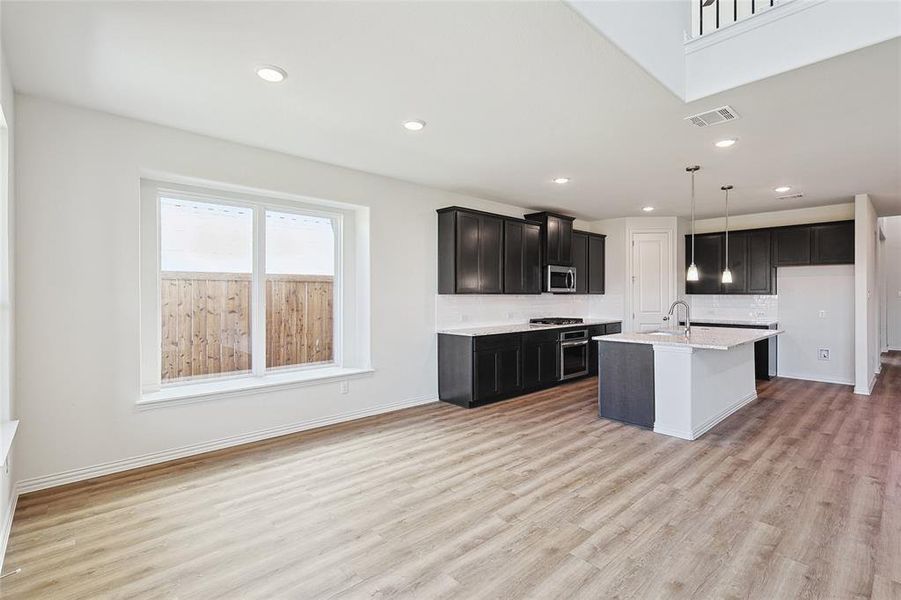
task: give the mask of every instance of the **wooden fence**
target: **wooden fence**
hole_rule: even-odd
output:
[[[251,274],[179,272],[167,271],[161,275],[162,382],[209,375],[248,372],[251,368]],[[297,275],[266,276],[266,364],[268,368],[331,361],[333,356],[333,278],[329,276]]]

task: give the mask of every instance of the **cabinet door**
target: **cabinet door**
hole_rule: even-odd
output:
[[[747,293],[748,283],[748,262],[747,258],[748,250],[748,237],[746,233],[742,232],[738,233],[729,233],[728,250],[728,266],[732,272],[733,280],[732,284],[722,283],[723,294],[743,294]]]
[[[540,225],[513,221],[504,221],[504,293],[511,294],[535,294],[540,293]]]
[[[480,256],[480,216],[473,214],[458,211],[456,221],[456,293],[480,293],[480,277],[479,272]]]
[[[699,280],[694,282],[686,281],[686,294],[718,294],[722,293],[721,277],[723,268],[724,252],[724,236],[721,232],[714,234],[705,234],[696,236],[694,253],[696,265],[699,271]],[[692,254],[690,234],[686,239],[686,269],[691,262]]]
[[[552,340],[523,341],[522,352],[522,379],[523,387],[529,389],[550,385],[558,380],[558,341]]]
[[[588,294],[605,294],[605,237],[590,236],[588,242]]]
[[[589,237],[581,233],[573,233],[571,239],[571,251],[572,265],[575,269],[576,273],[576,284],[575,293],[580,294],[588,294],[588,243]]]
[[[495,349],[490,349],[475,352],[473,357],[474,363],[474,396],[476,401],[480,401],[492,398],[499,395],[500,386],[499,386],[497,366],[497,357],[499,350]]]
[[[479,288],[480,293],[501,293],[503,289],[503,222],[501,218],[479,215],[479,249],[478,254]]]
[[[522,293],[529,294],[541,294],[541,288],[540,228],[540,225],[528,223],[524,225],[523,236],[523,276]]]
[[[809,225],[799,227],[781,228],[773,230],[774,265],[779,266],[809,265],[811,261],[811,231]]]
[[[505,221],[504,226],[504,293],[511,294],[524,294],[524,245],[525,223],[510,221]]]
[[[568,266],[572,265],[573,255],[573,251],[572,247],[573,241],[573,223],[571,220],[552,217],[559,222],[559,239],[558,264]]]
[[[546,220],[545,258],[544,262],[547,264],[560,264],[561,230],[561,220],[555,217],[548,216]]]
[[[771,236],[769,231],[753,231],[748,233],[748,267],[747,292],[751,294],[773,294],[773,270],[771,264]]]
[[[840,222],[811,226],[812,249],[811,264],[854,264],[854,222]]]

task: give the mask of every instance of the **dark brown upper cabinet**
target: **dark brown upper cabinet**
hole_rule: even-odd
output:
[[[845,221],[836,223],[820,224],[811,227],[811,263],[816,265],[829,264],[848,264],[854,262],[854,221]]]
[[[452,207],[439,210],[438,240],[439,282],[439,294],[495,294],[503,292],[503,259],[504,219],[496,215]]]
[[[572,241],[572,265],[576,271],[576,294],[605,294],[605,236],[598,234],[580,231],[574,231]]]
[[[571,249],[572,255],[572,265],[575,269],[575,294],[587,294],[588,290],[588,246],[589,238],[587,234],[580,232],[573,232]]]
[[[699,271],[699,281],[686,281],[686,294],[718,294],[722,293],[721,281],[724,257],[724,233],[713,233],[696,235],[694,253],[696,265]],[[686,235],[686,269],[691,262],[692,256],[692,236]]]
[[[727,266],[731,270],[733,279],[732,283],[722,283],[722,294],[746,294],[748,290],[748,235],[744,232],[730,232],[728,239],[728,263],[726,263],[724,258],[724,267]]]
[[[725,259],[725,243],[723,233],[704,234],[696,236],[696,260],[700,273],[700,282],[686,282],[686,293],[694,294],[776,294],[775,277],[777,267],[834,264],[854,264],[854,221],[844,221],[832,223],[826,223],[729,232],[729,265],[733,275],[733,284],[721,284],[721,277]],[[686,237],[686,269],[691,261],[691,235]]]
[[[767,230],[751,230],[746,233],[748,238],[747,255],[748,270],[747,275],[747,294],[769,295],[775,293],[775,272],[771,258],[771,232]]]
[[[605,236],[596,234],[592,234],[588,236],[588,288],[588,294],[605,294],[605,275],[606,271],[605,264]]]
[[[572,247],[574,217],[545,212],[526,214],[525,219],[541,223],[542,255],[542,265],[548,265],[573,266]]]
[[[504,293],[511,294],[541,294],[540,231],[540,224],[524,221],[505,219],[504,226]]]
[[[773,230],[773,239],[774,261],[775,266],[786,266],[809,265],[811,261],[811,228],[807,226],[777,228]]]

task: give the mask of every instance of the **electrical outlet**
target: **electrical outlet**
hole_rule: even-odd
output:
[[[822,348],[818,349],[818,359],[821,360],[828,361],[830,358],[830,350],[827,348]]]
[[[819,318],[826,318],[826,311],[824,310],[820,310],[818,313]]]
[[[342,394],[348,394],[349,390],[349,382],[345,380],[339,382],[339,392]]]

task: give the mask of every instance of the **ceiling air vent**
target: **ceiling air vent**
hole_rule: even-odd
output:
[[[783,200],[792,199],[802,198],[804,195],[803,193],[794,193],[796,194],[791,194],[787,195],[777,196],[777,199]]]
[[[718,124],[736,120],[740,117],[736,111],[731,107],[727,105],[709,111],[686,117],[685,120],[691,121],[691,123],[699,127],[705,127]]]

